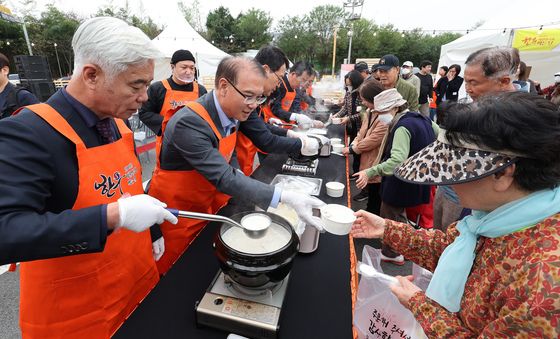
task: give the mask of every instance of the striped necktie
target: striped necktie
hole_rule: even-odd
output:
[[[111,123],[111,119],[101,119],[103,120],[99,120],[96,124],[96,128],[98,132],[101,137],[101,139],[104,144],[108,144],[114,142],[115,140],[115,135],[114,135]]]

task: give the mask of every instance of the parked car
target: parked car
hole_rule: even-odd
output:
[[[9,74],[8,77],[9,82],[10,82],[15,85],[20,85],[20,78],[18,74]]]

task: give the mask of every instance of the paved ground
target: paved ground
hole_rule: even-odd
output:
[[[19,273],[9,273],[1,274],[3,270],[1,266],[0,269],[0,339],[13,339],[20,338],[18,323],[19,282]],[[145,153],[140,156],[143,168],[143,181],[148,180],[151,176],[152,171],[155,165],[155,155],[153,150],[147,154]],[[404,266],[398,266],[382,263],[385,274],[396,275],[404,275],[411,274],[411,263],[407,261]],[[380,242],[376,240],[368,240],[356,239],[355,242],[358,258],[360,261],[363,245],[369,245],[378,248],[380,247]],[[365,209],[366,202],[357,202],[353,201],[353,210]],[[352,181],[352,195],[358,194],[358,190]]]

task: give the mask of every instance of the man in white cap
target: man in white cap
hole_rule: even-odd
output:
[[[413,85],[416,89],[418,94],[419,92],[420,94],[420,84],[421,86],[420,80],[413,72],[414,64],[410,61],[405,61],[402,66],[401,69],[401,75],[402,79]]]

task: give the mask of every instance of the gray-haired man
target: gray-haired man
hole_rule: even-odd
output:
[[[122,120],[131,116],[147,98],[146,90],[153,77],[154,59],[161,55],[144,33],[118,19],[101,17],[87,20],[78,27],[72,42],[75,58],[73,77],[67,87],[58,91],[44,104],[29,106],[16,116],[0,120],[0,152],[3,157],[0,168],[0,263],[33,260],[21,264],[20,283],[20,322],[23,338],[71,337],[109,338],[159,280],[152,252],[151,239],[147,228],[164,220],[176,223],[177,219],[165,209],[163,203],[143,193],[140,164],[135,156],[133,135]]]

